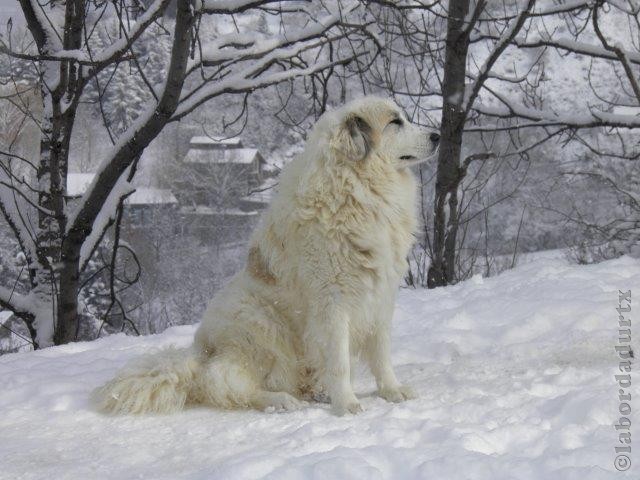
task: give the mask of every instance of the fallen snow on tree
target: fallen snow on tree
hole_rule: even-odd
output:
[[[356,391],[366,411],[356,416],[333,417],[327,404],[313,404],[301,411],[280,414],[251,411],[228,412],[199,407],[171,416],[108,417],[92,412],[87,401],[90,390],[108,380],[129,359],[162,346],[190,344],[195,326],[173,328],[160,335],[138,338],[118,335],[95,341],[0,357],[0,409],[0,438],[1,478],[110,479],[114,478],[291,479],[381,479],[565,479],[596,480],[637,478],[638,464],[625,474],[613,469],[614,447],[620,445],[614,425],[619,417],[618,386],[614,380],[619,360],[614,349],[618,342],[618,290],[631,290],[634,299],[640,294],[640,262],[627,257],[591,266],[569,265],[563,258],[541,256],[493,279],[477,277],[458,285],[429,291],[402,289],[395,314],[393,358],[399,378],[417,389],[420,399],[392,405],[374,395],[375,385],[364,368],[356,374]],[[640,376],[636,373],[630,390],[635,400],[640,394]],[[640,425],[640,410],[636,401],[631,418]],[[640,352],[637,331],[632,334],[636,352]],[[634,442],[632,462],[640,449]],[[634,300],[632,314],[640,306]]]

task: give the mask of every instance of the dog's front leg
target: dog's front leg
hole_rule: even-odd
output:
[[[390,319],[379,323],[376,329],[369,339],[367,346],[366,355],[368,363],[375,378],[378,388],[378,394],[387,401],[394,402],[399,402],[418,397],[411,387],[401,384],[397,379],[392,366],[391,359]]]
[[[317,364],[321,382],[330,397],[333,411],[336,415],[353,414],[360,412],[362,408],[353,391],[351,380],[349,318],[346,310],[335,304],[318,305],[313,309],[315,314],[309,323],[306,334],[306,343],[313,361]]]

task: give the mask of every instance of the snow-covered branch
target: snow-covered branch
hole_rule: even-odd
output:
[[[228,0],[201,0],[199,6],[197,6],[199,11],[206,14],[235,14],[244,12],[249,10],[268,6],[269,4],[280,3],[300,3],[302,2],[311,3],[311,0]]]
[[[26,295],[19,294],[14,291],[1,286],[0,287],[0,309],[8,310],[12,312],[17,316],[25,321],[30,322],[35,318],[36,312],[30,298]]]
[[[611,60],[619,60],[618,56],[613,52],[606,49],[600,46],[566,38],[556,38],[546,37],[532,40],[522,37],[520,38],[516,37],[510,42],[515,46],[519,48],[528,49],[546,47],[554,48],[560,50],[590,57]],[[633,64],[640,65],[640,53],[623,49],[621,49],[628,61]],[[494,35],[481,35],[474,37],[475,42],[482,39],[498,40],[500,37]]]
[[[129,31],[121,38],[103,50],[94,54],[90,53],[80,52],[78,60],[86,61],[95,66],[99,69],[109,65],[118,60],[126,53],[137,39],[146,31],[149,26],[161,17],[171,0],[155,0],[137,20]],[[57,55],[63,55],[65,52],[57,52]]]
[[[603,47],[608,51],[613,53],[623,66],[627,79],[631,86],[639,105],[640,103],[640,86],[636,77],[633,71],[631,63],[627,53],[618,45],[611,45],[605,37],[599,25],[598,21],[599,9],[603,6],[603,1],[599,0],[593,8],[592,17],[592,22],[594,30]]]
[[[84,72],[86,78],[90,78],[102,70],[115,62],[119,62],[127,59],[126,55],[132,46],[147,29],[162,16],[171,0],[155,0],[137,20],[133,22],[130,31],[122,30],[122,37],[100,51],[92,52],[86,44],[83,48],[65,48],[61,42],[54,42],[47,50],[39,48],[37,54],[32,54],[12,51],[4,42],[0,42],[0,52],[15,58],[37,62],[61,62],[70,61],[88,67]],[[32,30],[32,34],[48,17],[42,12],[41,16],[36,16]],[[49,38],[58,36],[57,32],[52,28],[43,29],[43,35]],[[42,6],[35,11],[42,11]]]
[[[499,102],[502,106],[485,105],[476,103],[470,108],[476,112],[491,117],[508,119],[509,118],[518,118],[530,121],[523,125],[515,124],[513,128],[549,127],[553,126],[566,127],[574,129],[601,127],[614,127],[626,129],[640,128],[640,117],[633,115],[627,115],[604,112],[593,109],[589,112],[570,114],[559,113],[546,110],[540,110],[529,108],[509,99],[504,95],[484,85],[483,88],[491,93]],[[466,131],[486,131],[483,129],[469,127]]]
[[[549,0],[545,2],[537,1],[531,11],[528,17],[548,17],[561,14],[585,10],[590,8],[593,4],[593,0],[574,0],[562,2],[558,2],[554,0]],[[481,18],[481,21],[489,22],[502,21],[510,21],[518,18],[519,14],[514,15],[500,16],[499,17],[493,16],[486,18]]]
[[[118,207],[122,201],[132,194],[136,190],[128,180],[131,175],[131,166],[120,177],[117,183],[108,196],[99,214],[94,222],[92,230],[82,245],[80,252],[80,272],[86,268],[87,263],[103,238],[107,230],[115,221]]]
[[[281,60],[292,59],[310,47],[302,42],[289,48],[276,50],[258,61],[251,63],[243,69],[215,82],[206,82],[195,88],[183,94],[179,105],[171,120],[178,120],[192,111],[207,100],[224,93],[235,93],[248,92],[302,76],[308,76],[340,64],[349,63],[359,56],[366,55],[368,52],[360,52],[337,60],[321,62],[316,62],[306,68],[292,67],[269,75],[264,74],[270,66]]]
[[[592,4],[593,0],[570,0],[562,2],[558,2],[555,0],[549,0],[545,2],[537,2],[530,15],[531,17],[548,16],[571,12],[577,10],[589,9]]]
[[[462,107],[467,114],[475,101],[484,83],[490,75],[491,70],[504,51],[522,28],[530,12],[535,4],[536,0],[528,0],[527,4],[515,20],[512,21],[500,38],[493,47],[485,62],[480,69],[474,82],[466,88],[464,103]]]
[[[302,28],[271,37],[249,33],[235,33],[224,35],[203,46],[200,53],[190,62],[188,70],[190,74],[203,69],[214,67],[218,68],[217,74],[208,76],[204,70],[203,80],[182,94],[179,106],[171,120],[178,120],[209,99],[224,93],[232,93],[247,92],[301,76],[311,75],[339,64],[345,64],[367,53],[363,51],[355,51],[343,58],[324,61],[316,59],[309,65],[301,58],[305,52],[314,51],[345,38],[350,34],[358,30],[359,26],[349,26],[346,30],[333,34],[329,33],[334,27],[345,24],[345,18],[359,6],[359,2],[349,2],[336,11]],[[267,73],[274,65],[279,65],[283,70],[275,73]]]
[[[339,13],[328,15],[306,27],[280,35],[268,37],[252,33],[234,33],[223,36],[203,46],[202,51],[190,62],[188,70],[190,72],[201,66],[209,67],[218,65],[226,61],[237,61],[257,59],[270,52],[302,42],[308,41],[322,36],[339,23],[344,20],[345,16],[357,8],[358,3],[352,3]]]
[[[34,39],[39,52],[44,55],[51,54],[62,49],[62,39],[56,30],[49,14],[43,9],[46,8],[36,0],[19,0],[23,12],[29,29]]]
[[[138,159],[143,150],[171,118],[177,106],[185,78],[191,38],[191,30],[195,20],[189,5],[179,6],[175,26],[172,54],[165,84],[158,102],[139,117],[135,123],[106,154],[92,183],[83,196],[78,207],[69,217],[67,234],[79,247],[91,231],[93,225],[107,199],[125,171]]]

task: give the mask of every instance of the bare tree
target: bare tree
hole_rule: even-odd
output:
[[[382,60],[369,73],[369,80],[377,87],[390,91],[419,122],[430,122],[434,113],[440,115],[441,142],[435,177],[434,206],[432,235],[424,242],[432,256],[426,280],[429,288],[456,282],[461,226],[490,206],[471,209],[461,203],[461,190],[471,169],[482,169],[485,161],[519,156],[526,160],[528,152],[550,139],[579,140],[578,132],[598,128],[634,129],[640,126],[640,121],[636,115],[614,112],[616,106],[627,105],[637,89],[638,45],[606,39],[602,32],[598,33],[598,14],[613,8],[629,26],[630,38],[637,38],[638,7],[635,2],[593,2],[576,0],[561,3],[542,0],[504,0],[500,2],[453,0],[448,2],[413,0],[394,2],[370,0],[379,26],[378,36],[384,39]],[[618,79],[624,94],[605,102],[597,101],[599,96],[566,98],[575,106],[571,111],[556,108],[544,100],[546,56],[563,55],[607,62],[609,71],[623,67]],[[464,139],[471,135],[479,136],[482,149],[464,154]],[[504,147],[506,137],[509,148]]]
[[[0,49],[4,55],[34,63],[38,72],[38,86],[44,112],[38,121],[40,132],[40,152],[34,164],[7,151],[9,157],[27,162],[35,175],[35,180],[27,185],[15,179],[0,191],[0,209],[27,258],[31,290],[26,295],[0,287],[0,306],[13,312],[30,327],[35,348],[74,341],[78,327],[78,292],[81,272],[115,216],[122,199],[132,191],[132,182],[141,153],[168,123],[179,120],[210,99],[223,94],[245,93],[292,78],[310,75],[348,62],[366,53],[363,42],[354,41],[348,55],[339,58],[325,53],[333,43],[348,40],[362,29],[350,18],[358,3],[337,1],[315,5],[270,0],[202,1],[181,1],[176,3],[175,20],[161,20],[171,0],[154,0],[134,21],[129,17],[130,7],[140,7],[139,2],[122,0],[111,2],[76,0],[70,1],[19,0],[37,52],[25,54],[14,50],[10,42],[2,42]],[[94,180],[78,204],[67,203],[66,183],[72,134],[76,125],[78,107],[90,86],[99,83],[100,73],[127,64],[148,96],[145,109],[122,131],[111,131],[113,144],[104,152]],[[153,25],[166,30],[170,37],[169,55],[162,83],[152,83],[136,46]],[[234,21],[237,16],[253,11],[292,19],[280,25],[297,25],[272,35],[252,31],[251,27]],[[118,34],[106,47],[96,50],[91,40],[108,17],[118,21]],[[201,35],[207,22],[226,22],[234,27],[225,33]],[[96,86],[102,107],[109,84]]]

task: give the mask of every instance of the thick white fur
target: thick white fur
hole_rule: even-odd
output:
[[[383,398],[395,402],[414,397],[413,390],[397,381],[390,360],[390,325],[396,294],[416,228],[416,184],[408,165],[433,154],[437,146],[428,139],[428,132],[412,126],[393,102],[368,96],[322,116],[310,135],[303,153],[283,170],[277,194],[251,239],[248,263],[210,303],[190,349],[161,351],[125,368],[116,378],[95,392],[93,398],[104,412],[172,412],[190,403],[229,408],[244,407],[286,409],[298,408],[304,399],[327,394],[337,415],[362,410],[351,386],[352,359],[359,355],[367,361]]]

